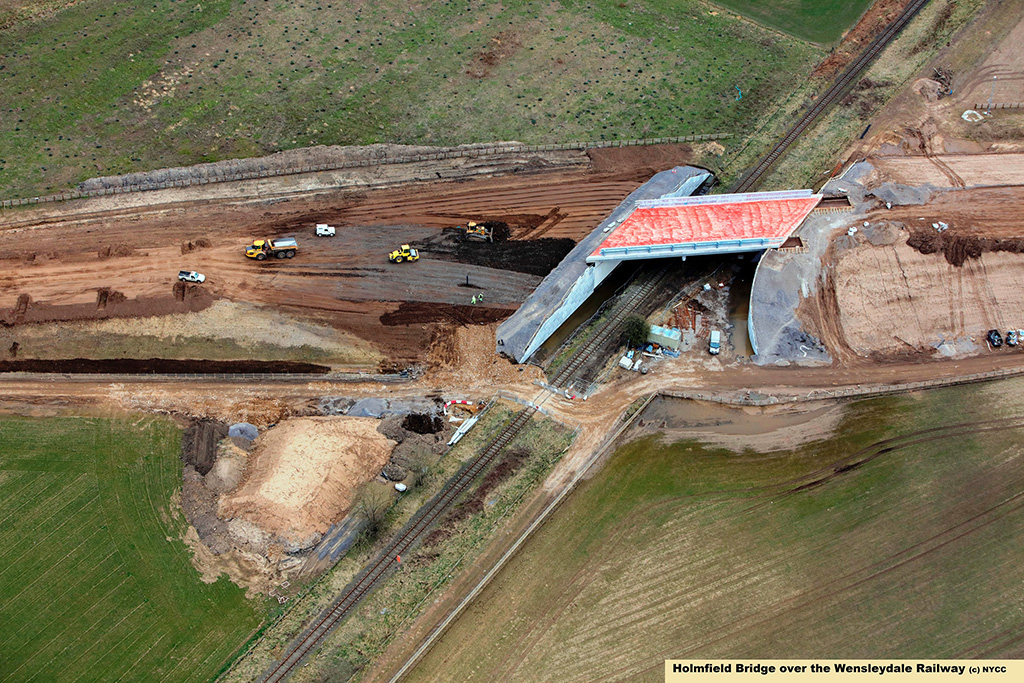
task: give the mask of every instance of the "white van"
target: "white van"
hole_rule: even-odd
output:
[[[709,351],[712,355],[719,355],[721,344],[721,332],[717,330],[712,330],[710,334]]]
[[[316,236],[335,236],[336,232],[335,228],[327,224],[316,224]]]

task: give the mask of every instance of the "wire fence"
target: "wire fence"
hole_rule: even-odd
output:
[[[501,143],[461,149],[452,149],[431,153],[409,154],[387,154],[382,149],[359,159],[349,159],[317,164],[219,172],[211,168],[211,173],[168,180],[141,180],[136,183],[89,189],[73,189],[50,195],[2,200],[0,204],[1,209],[94,197],[249,180],[341,170],[362,167],[514,154],[611,148],[708,141],[729,138],[731,133],[714,133],[626,140],[574,142],[539,145],[528,145]]]
[[[941,378],[916,382],[881,385],[856,385],[833,389],[814,389],[804,393],[782,394],[768,394],[751,391],[724,393],[714,393],[686,390],[662,390],[658,392],[662,395],[677,398],[700,400],[732,405],[755,406],[764,406],[839,398],[868,397],[890,395],[922,390],[981,382],[1024,375],[1024,368],[1005,368],[997,370],[947,378]]]

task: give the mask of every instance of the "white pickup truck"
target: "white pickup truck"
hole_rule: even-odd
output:
[[[336,230],[334,227],[327,224],[317,224],[316,227],[315,232],[317,236],[335,236]]]
[[[178,278],[180,281],[196,283],[204,283],[206,276],[195,271],[179,271]]]

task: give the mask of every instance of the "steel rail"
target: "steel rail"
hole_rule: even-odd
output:
[[[596,334],[578,349],[552,378],[548,384],[556,388],[564,388],[574,379],[573,375],[599,346],[618,330],[620,324],[630,314],[646,299],[663,280],[668,271],[667,266],[650,278],[630,295],[624,302],[614,308],[609,320],[601,326]]]
[[[289,648],[284,657],[267,670],[259,680],[264,683],[274,683],[285,680],[355,606],[400,564],[398,558],[419,542],[433,523],[440,517],[505,446],[511,442],[536,411],[536,407],[528,407],[516,414],[471,464],[446,483],[445,487],[414,516],[407,525],[378,555],[375,561],[357,575],[345,590]]]
[[[862,70],[883,50],[929,0],[913,0],[896,19],[891,22],[883,31],[846,70],[789,131],[783,138],[732,191],[737,193],[750,191],[775,162],[809,126],[813,122],[839,97],[859,75]]]

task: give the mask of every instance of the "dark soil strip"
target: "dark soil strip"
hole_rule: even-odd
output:
[[[191,425],[183,432],[181,458],[184,464],[193,466],[200,474],[205,476],[213,466],[216,455],[216,448],[218,441],[228,436],[228,425],[222,422],[210,419],[194,420]]]
[[[403,302],[398,309],[380,316],[379,321],[386,326],[399,326],[437,322],[450,322],[459,325],[488,324],[502,320],[512,313],[511,309],[466,305],[459,305],[416,302]]]
[[[81,374],[223,374],[282,373],[325,374],[330,371],[330,367],[307,363],[283,361],[231,361],[152,359],[79,359],[53,360],[16,360],[0,361],[0,372],[27,372]]]
[[[575,242],[567,238],[549,238],[502,241],[496,232],[495,242],[484,242],[465,239],[460,229],[446,229],[427,239],[416,241],[412,245],[431,258],[454,261],[486,267],[544,276],[554,269],[575,246]]]
[[[907,244],[923,254],[942,252],[948,263],[957,267],[962,266],[967,259],[977,259],[985,252],[1004,251],[1014,253],[1024,253],[1024,238],[1008,238],[1004,239],[988,238],[966,235],[922,231],[913,233],[908,239]]]
[[[572,239],[542,238],[533,240],[486,243],[478,242],[463,242],[458,244],[456,255],[459,261],[476,265],[537,275],[545,276],[553,270],[576,245]]]

